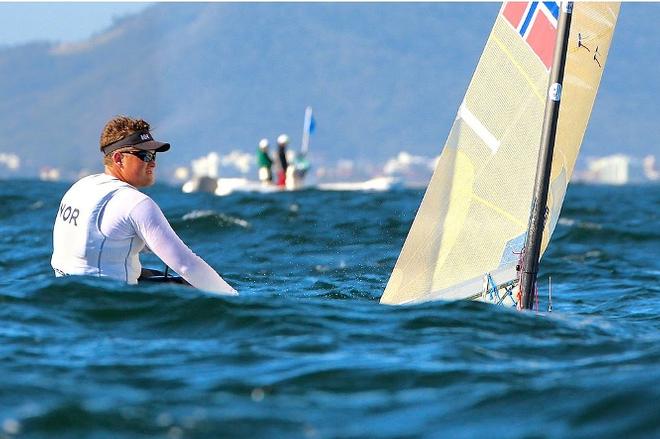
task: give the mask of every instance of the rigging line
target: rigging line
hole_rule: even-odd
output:
[[[498,39],[494,34],[492,37],[495,42],[520,73],[521,73],[530,87],[541,103],[545,103],[545,98],[536,88],[535,84],[521,65],[514,59],[513,55],[506,47],[503,42]]]
[[[539,299],[538,284],[536,284],[534,289],[535,295],[534,300],[535,298],[535,305],[534,309],[537,314],[539,310]]]

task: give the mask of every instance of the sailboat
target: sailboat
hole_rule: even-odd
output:
[[[218,154],[213,152],[197,160],[193,160],[193,177],[184,183],[181,191],[185,193],[200,192],[206,192],[221,196],[229,195],[236,192],[261,193],[276,193],[284,191],[294,191],[306,188],[304,178],[310,167],[307,157],[309,151],[310,135],[314,132],[315,124],[311,107],[307,106],[305,110],[301,152],[292,154],[291,166],[287,169],[286,186],[278,186],[274,184],[265,184],[259,181],[241,177],[218,177],[219,158]]]
[[[315,128],[315,121],[313,115],[313,111],[311,106],[307,106],[305,110],[301,148],[299,153],[294,153],[291,162],[286,170],[286,186],[287,190],[294,190],[301,189],[304,185],[304,179],[310,168],[310,164],[307,158],[309,151],[310,137]]]
[[[502,5],[415,218],[381,299],[383,304],[407,304],[438,300],[475,300],[527,309],[533,308],[537,298],[536,279],[539,263],[557,223],[564,198],[585,132],[608,55],[620,7],[619,3],[599,3],[509,2]]]

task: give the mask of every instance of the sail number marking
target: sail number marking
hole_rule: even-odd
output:
[[[74,208],[63,203],[61,203],[59,208],[58,215],[64,222],[68,222],[70,225],[73,221],[73,226],[77,226],[76,220],[79,216],[80,213],[78,208]]]

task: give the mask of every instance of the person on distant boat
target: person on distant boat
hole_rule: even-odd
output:
[[[216,271],[187,247],[174,231],[158,206],[150,197],[137,189],[152,185],[155,180],[156,154],[170,149],[170,144],[154,140],[150,131],[150,125],[146,121],[118,115],[106,123],[100,138],[100,149],[104,157],[105,173],[85,177],[77,182],[65,193],[59,206],[54,226],[51,264],[57,276],[74,275],[87,275],[117,279],[133,285],[148,278],[142,275],[154,270],[143,269],[138,254],[146,247],[150,250],[191,285],[200,289],[227,295],[239,294]]]
[[[277,185],[283,187],[286,185],[286,174],[288,166],[288,163],[286,155],[286,149],[289,142],[289,137],[285,134],[281,134],[277,139],[278,151],[279,167],[278,172]]]
[[[288,152],[290,156],[288,161],[289,163],[286,174],[286,188],[289,190],[296,190],[301,188],[306,174],[310,166],[305,156],[290,150]]]
[[[263,137],[258,144],[257,157],[258,175],[259,179],[263,185],[267,185],[272,183],[272,171],[271,167],[273,162],[269,155],[268,151],[269,143],[267,139]]]

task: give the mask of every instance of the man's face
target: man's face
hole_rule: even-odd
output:
[[[121,175],[123,180],[135,187],[146,187],[152,185],[155,181],[155,168],[156,166],[155,153],[144,151],[131,149],[118,152],[121,156],[120,162],[121,164]],[[142,158],[149,159],[153,153],[153,160],[146,162]],[[139,156],[134,155],[135,152]]]

